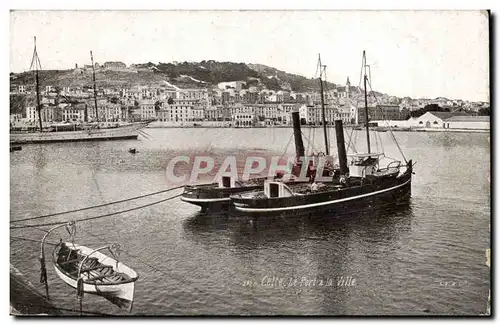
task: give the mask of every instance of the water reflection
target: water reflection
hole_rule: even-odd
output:
[[[250,217],[237,217],[229,215],[209,215],[197,213],[184,222],[184,230],[193,237],[201,234],[205,238],[209,236],[216,236],[222,232],[230,232],[234,246],[249,249],[254,249],[276,242],[283,242],[299,240],[323,240],[331,238],[335,234],[338,239],[345,238],[349,233],[353,233],[362,239],[373,240],[383,237],[385,241],[393,241],[397,239],[400,232],[410,230],[413,213],[411,203],[407,204],[335,216],[325,215],[265,217],[256,218]]]
[[[187,239],[207,248],[213,248],[214,243],[224,242],[223,251],[227,252],[226,258],[235,259],[236,263],[230,264],[236,274],[245,273],[249,278],[257,280],[257,287],[251,291],[258,313],[280,308],[285,313],[316,314],[330,314],[339,315],[351,312],[352,296],[359,296],[359,290],[366,290],[367,276],[366,270],[360,270],[359,260],[363,260],[363,264],[375,272],[379,268],[376,256],[383,256],[389,251],[397,249],[403,244],[402,236],[411,230],[413,215],[412,203],[404,205],[337,216],[319,215],[303,217],[268,217],[254,218],[195,214],[184,222],[183,227]],[[275,289],[276,284],[281,278],[287,285],[293,278],[297,280],[297,286]],[[318,285],[320,279],[324,285]],[[329,280],[332,285],[325,285]],[[356,286],[356,281],[362,285]],[[238,293],[245,296],[245,292]]]

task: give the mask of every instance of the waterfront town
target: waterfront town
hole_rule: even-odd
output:
[[[293,91],[289,83],[281,83],[281,90],[271,90],[259,82],[248,85],[246,80],[227,81],[212,85],[189,76],[181,76],[191,81],[191,87],[182,87],[166,80],[158,85],[135,85],[128,87],[120,87],[111,85],[97,86],[97,115],[95,105],[93,86],[84,85],[62,86],[54,84],[43,84],[41,90],[41,119],[47,127],[53,124],[78,124],[89,122],[112,123],[147,121],[154,127],[242,127],[291,126],[291,111],[299,110],[302,125],[322,125],[322,100],[320,91],[299,92]],[[426,99],[400,98],[384,94],[377,93],[367,98],[370,123],[397,128],[472,129],[489,129],[489,103],[442,98]],[[363,89],[352,85],[348,76],[343,84],[324,88],[325,121],[331,125],[335,119],[341,119],[345,125],[357,125],[365,122]],[[17,81],[11,74],[11,111],[10,120],[11,130],[27,130],[37,127],[38,115],[35,105],[35,85]],[[106,62],[101,65],[97,62],[93,67],[99,72],[112,71],[126,73],[154,74],[155,67],[145,67],[141,65],[131,65],[127,67],[123,62]],[[76,75],[91,75],[92,65],[76,66],[69,71]],[[22,100],[21,108],[13,113],[12,106],[14,100]],[[280,79],[277,74],[269,77]],[[424,109],[432,106],[439,109]]]

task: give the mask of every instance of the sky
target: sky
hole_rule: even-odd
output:
[[[21,72],[29,69],[33,51],[33,36],[37,36],[37,48],[43,69],[67,69],[90,63],[89,50],[93,51],[95,62],[122,61],[128,65],[133,63],[213,60],[264,64],[289,72],[311,77],[315,77],[318,52],[327,66],[327,81],[344,84],[348,76],[353,86],[359,85],[362,51],[366,50],[368,63],[371,67],[373,89],[396,96],[425,97],[430,98],[443,97],[476,101],[489,101],[489,31],[487,14],[478,11],[239,11],[10,11],[10,72]]]

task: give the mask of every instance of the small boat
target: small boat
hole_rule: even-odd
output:
[[[226,212],[230,210],[231,204],[230,195],[258,189],[262,187],[267,178],[256,178],[243,182],[238,181],[228,176],[223,176],[218,183],[203,184],[195,185],[187,185],[184,187],[184,191],[181,197],[181,201],[202,207],[202,213],[217,212]]]
[[[93,127],[77,125],[72,123],[55,124],[52,126],[43,126],[41,111],[42,109],[39,78],[42,71],[40,61],[37,53],[36,42],[36,37],[30,70],[35,69],[36,110],[38,114],[38,127],[30,127],[24,131],[36,131],[20,133],[14,132],[10,134],[10,145],[16,145],[30,143],[45,143],[64,142],[87,141],[121,140],[128,139],[137,139],[141,130],[146,127],[149,122],[134,122],[124,126],[100,128],[99,126]],[[97,107],[97,96],[93,58],[91,51],[91,56],[93,71],[94,101],[94,107]],[[98,113],[99,109],[95,109],[97,122],[99,122]]]
[[[138,152],[136,148],[129,148],[129,153],[134,154],[136,154]]]
[[[53,252],[53,262],[57,275],[66,283],[78,291],[80,287],[83,292],[99,295],[121,308],[127,309],[130,313],[133,304],[135,288],[135,282],[138,278],[137,272],[115,259],[98,251],[111,247],[107,246],[97,249],[93,249],[88,247],[67,242],[60,242],[55,248]]]
[[[11,146],[10,148],[10,152],[17,151],[21,151],[22,149],[22,147],[20,146]]]

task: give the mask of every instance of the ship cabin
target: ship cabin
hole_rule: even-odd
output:
[[[364,178],[369,175],[373,175],[378,170],[380,157],[384,154],[381,153],[362,153],[358,154],[352,154],[346,155],[351,158],[349,166],[349,177],[357,177]]]
[[[396,160],[392,161],[384,168],[380,168],[380,163],[381,157],[385,155],[382,153],[361,153],[357,154],[352,154],[346,155],[351,158],[349,166],[349,177],[359,178],[374,177],[393,177],[398,175],[401,163],[401,162]]]
[[[294,196],[294,192],[284,183],[283,182],[269,181],[265,181],[264,186],[264,195],[268,198],[276,198],[289,197]]]
[[[219,179],[218,183],[218,187],[221,188],[234,188],[238,186],[239,187],[242,185],[238,183],[234,177],[228,176],[223,176]]]

